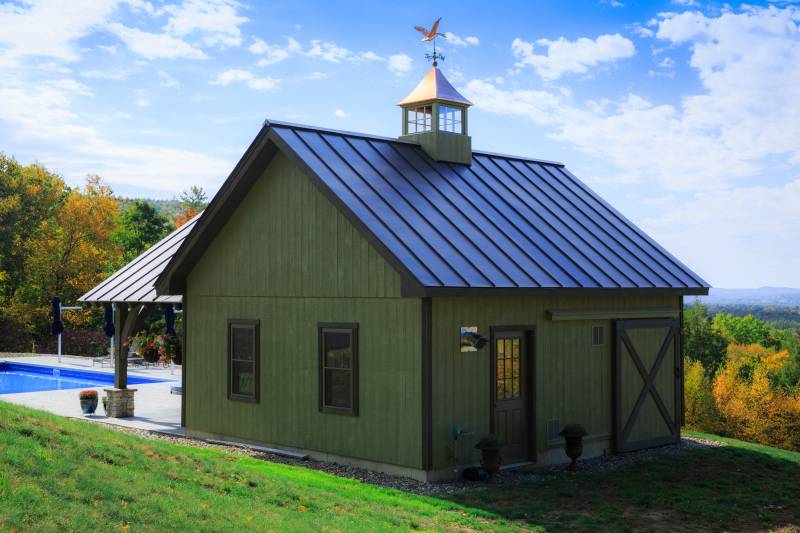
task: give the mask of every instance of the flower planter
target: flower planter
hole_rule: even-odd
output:
[[[81,409],[84,415],[90,415],[95,413],[98,403],[98,396],[96,391],[92,390],[81,391],[79,397]]]
[[[476,444],[475,448],[481,450],[481,465],[486,472],[488,477],[487,480],[492,480],[500,468],[502,460],[500,453],[502,446],[495,437],[490,435],[482,439]]]
[[[565,454],[571,459],[570,468],[571,472],[575,470],[577,465],[577,459],[582,455],[583,449],[582,438],[588,434],[583,427],[578,424],[569,424],[558,434],[565,438]]]
[[[159,361],[160,359],[160,355],[156,352],[151,352],[145,351],[142,355],[143,358],[145,362],[150,363],[155,363]]]

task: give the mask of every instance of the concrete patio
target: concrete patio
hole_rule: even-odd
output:
[[[5,401],[47,411],[58,415],[138,429],[164,432],[183,436],[184,431],[180,424],[181,418],[181,395],[170,394],[170,387],[181,384],[181,366],[161,367],[137,367],[128,368],[128,375],[165,379],[170,381],[155,383],[130,385],[135,390],[135,416],[127,418],[113,418],[105,416],[102,405],[98,406],[97,412],[93,415],[86,416],[82,414],[78,399],[78,392],[82,389],[75,389],[7,394],[0,395],[0,401]],[[93,366],[91,358],[63,356],[59,364],[57,356],[44,355],[40,356],[10,357],[0,354],[0,361],[13,361],[57,367],[100,372],[113,376],[113,368]],[[105,394],[102,387],[90,387],[98,391],[101,397]]]

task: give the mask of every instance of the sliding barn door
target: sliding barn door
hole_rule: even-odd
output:
[[[678,442],[679,438],[681,405],[681,369],[679,347],[679,325],[676,319],[642,319],[638,320],[620,320],[616,322],[614,369],[614,433],[617,451],[623,452]]]

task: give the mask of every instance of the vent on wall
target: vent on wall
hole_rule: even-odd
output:
[[[546,433],[548,441],[555,441],[560,439],[560,418],[553,419],[547,420],[546,425]]]
[[[592,345],[595,346],[604,345],[604,330],[603,326],[592,326]]]

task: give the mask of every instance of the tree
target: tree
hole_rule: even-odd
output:
[[[693,305],[683,311],[683,351],[686,358],[700,362],[707,372],[713,374],[721,365],[724,361],[728,343],[725,338],[714,329],[707,308],[697,300]]]
[[[207,204],[207,195],[201,186],[192,185],[190,188],[182,192],[179,198],[181,207],[190,207],[199,212],[205,208]]]
[[[145,200],[136,200],[125,210],[119,218],[119,222],[113,236],[114,241],[122,248],[121,261],[117,262],[119,266],[130,261],[164,237],[170,229],[169,220],[157,212],[154,206]]]
[[[118,201],[113,197],[111,188],[103,184],[98,176],[89,176],[84,187],[70,190],[61,206],[35,229],[28,243],[30,254],[25,266],[25,281],[14,294],[14,303],[20,310],[29,305],[28,313],[39,314],[47,312],[47,303],[52,296],[60,296],[64,302],[73,302],[81,295],[104,279],[109,273],[114,260],[119,256],[120,250],[113,241],[112,236],[118,214]],[[85,321],[91,318],[86,312]]]
[[[25,276],[25,264],[30,254],[29,239],[43,221],[49,219],[58,208],[64,203],[69,191],[63,180],[43,167],[35,164],[23,167],[14,159],[0,153],[0,304],[6,304],[21,285]]]
[[[204,210],[207,205],[207,196],[202,187],[194,185],[182,192],[179,197],[180,205],[180,211],[175,218],[175,226],[180,227]]]
[[[714,317],[713,324],[714,330],[725,338],[728,343],[743,344],[760,344],[764,346],[768,346],[770,342],[770,330],[768,325],[750,313],[740,318],[729,313],[719,313]]]

